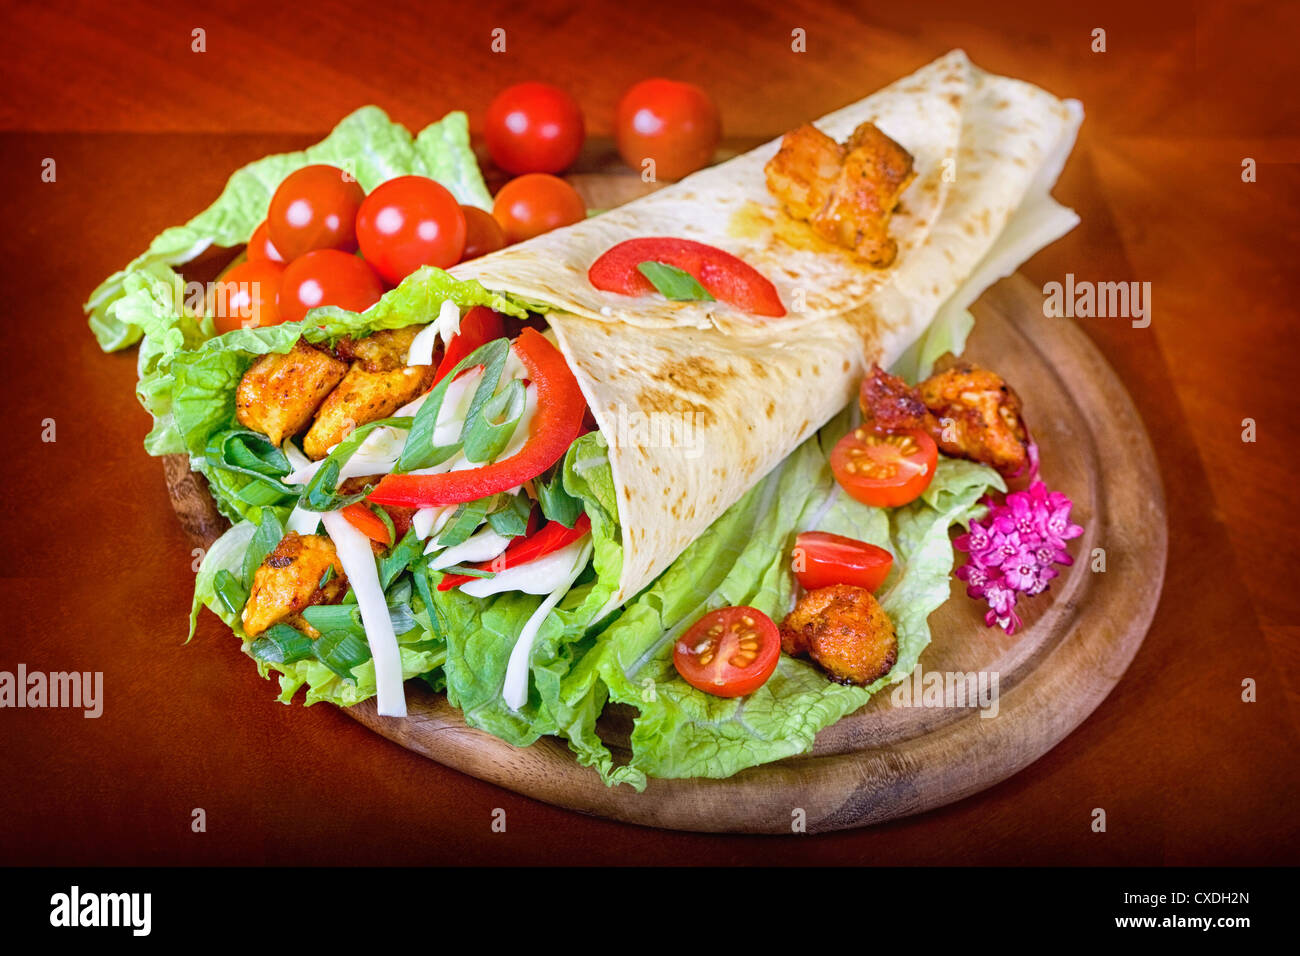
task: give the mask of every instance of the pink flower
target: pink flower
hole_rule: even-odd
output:
[[[1055,565],[1070,566],[1074,561],[1065,549],[1066,542],[1082,534],[1084,528],[1069,521],[1072,502],[1065,494],[1049,491],[1042,481],[1034,480],[1026,490],[1008,494],[1000,505],[989,496],[984,502],[990,508],[985,523],[972,522],[968,531],[954,539],[954,546],[968,555],[968,561],[956,571],[957,577],[967,583],[967,596],[985,601],[989,608],[984,620],[987,626],[1000,626],[1010,635],[1023,623],[1014,610],[1018,595],[1034,596],[1048,590],[1050,581],[1060,574]]]

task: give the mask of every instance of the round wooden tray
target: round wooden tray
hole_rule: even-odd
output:
[[[811,753],[740,772],[729,779],[652,780],[645,792],[606,787],[593,771],[578,764],[562,740],[547,737],[522,750],[465,725],[459,711],[415,681],[406,684],[410,716],[404,719],[378,717],[371,701],[349,709],[349,714],[378,733],[433,760],[528,796],[579,811],[646,825],[685,830],[788,833],[797,820],[811,833],[862,826],[934,808],[982,790],[1019,771],[1064,738],[1093,711],[1123,674],[1151,623],[1163,580],[1168,546],[1164,495],[1149,437],[1121,382],[1085,335],[1069,320],[1043,318],[1040,292],[1018,274],[990,289],[975,307],[977,322],[966,355],[1003,373],[1027,401],[1027,415],[1042,452],[1044,479],[1075,501],[1074,519],[1087,530],[1070,548],[1076,559],[1045,595],[1024,603],[1025,627],[1012,636],[983,626],[982,605],[965,597],[963,586],[954,579],[951,599],[930,618],[934,641],[921,656],[920,671],[997,677],[997,710],[895,705],[888,691],[819,734]],[[184,527],[199,542],[208,544],[224,527],[199,476],[192,474],[183,455],[164,462],[172,500]],[[625,756],[631,714],[610,706],[599,727],[617,759]]]

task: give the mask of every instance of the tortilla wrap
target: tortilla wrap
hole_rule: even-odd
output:
[[[456,267],[451,273],[547,307],[552,328],[606,438],[618,499],[624,556],[619,588],[607,607],[620,605],[644,588],[741,495],[849,402],[873,362],[889,367],[937,320],[952,321],[989,285],[1074,226],[1079,219],[1048,196],[1073,145],[1083,109],[1024,82],[984,73],[955,50],[915,73],[814,123],[839,142],[870,120],[914,155],[916,174],[889,226],[900,250],[892,266],[877,270],[785,214],[765,185],[764,166],[779,148],[779,139],[605,214]],[[677,302],[655,295],[628,297],[596,290],[586,278],[595,258],[624,239],[666,235],[706,242],[745,259],[775,284],[789,312],[783,319],[756,317],[717,302]]]

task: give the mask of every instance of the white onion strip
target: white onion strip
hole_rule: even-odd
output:
[[[508,661],[502,692],[503,700],[516,713],[527,702],[531,655],[538,634],[542,625],[585,568],[592,553],[592,547],[589,539],[582,547],[569,575],[539,606],[522,628]]]
[[[327,532],[335,544],[340,562],[356,595],[364,629],[373,656],[376,684],[378,713],[383,716],[406,717],[407,711],[404,693],[400,652],[368,538],[354,528],[340,512],[328,512],[320,515]]]

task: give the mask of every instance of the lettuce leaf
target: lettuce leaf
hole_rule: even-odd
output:
[[[948,533],[952,524],[965,524],[982,513],[981,496],[1003,483],[991,468],[943,458],[923,499],[891,512],[862,505],[841,492],[829,469],[828,452],[850,422],[846,412],[798,449],[718,520],[612,622],[562,686],[561,699],[571,720],[565,729],[578,760],[597,769],[608,784],[627,783],[643,789],[647,777],[727,777],[741,769],[807,751],[818,731],[865,704],[876,691],[909,675],[930,638],[927,616],[947,599],[954,556]],[[899,658],[891,672],[865,689],[834,684],[809,662],[783,655],[771,680],[744,699],[721,699],[696,690],[678,676],[671,660],[675,639],[706,611],[727,605],[752,605],[778,620],[793,606],[795,586],[788,558],[797,531],[815,529],[850,535],[885,547],[895,555],[895,565],[878,596],[899,633]],[[629,762],[619,766],[595,730],[595,716],[606,698],[636,708]]]
[[[217,201],[186,224],[165,230],[130,264],[101,283],[85,304],[89,324],[103,350],[114,351],[135,343],[149,329],[132,303],[122,301],[131,293],[130,277],[140,274],[169,283],[177,277],[171,268],[191,261],[211,246],[230,247],[245,244],[265,217],[273,192],[288,174],[309,164],[327,163],[349,170],[366,191],[395,176],[414,174],[432,177],[448,188],[460,202],[491,210],[491,201],[471,148],[467,116],[453,111],[413,138],[405,127],[391,121],[379,107],[366,106],[345,117],[326,139],[304,151],[268,156],[234,172]]]

